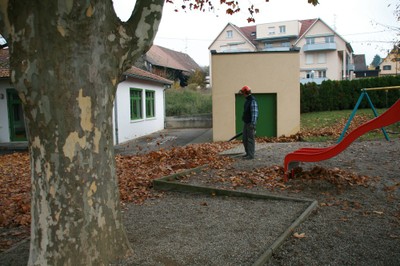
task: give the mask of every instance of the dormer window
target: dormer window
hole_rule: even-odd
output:
[[[256,32],[251,32],[251,36],[256,36]]]
[[[334,43],[334,36],[326,36],[325,39],[325,43]]]
[[[233,31],[231,30],[229,30],[225,33],[227,33],[227,38],[233,38]]]
[[[306,38],[306,43],[309,44],[315,44],[315,38],[313,37],[309,37],[311,38]]]
[[[275,33],[275,27],[268,27],[268,34],[270,35],[274,35]]]

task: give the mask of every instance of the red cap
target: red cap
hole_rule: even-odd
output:
[[[252,91],[251,90],[247,85],[243,87],[242,87],[240,91],[239,92],[244,94],[248,94]]]

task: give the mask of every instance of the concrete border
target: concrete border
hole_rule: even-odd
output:
[[[157,190],[183,192],[196,193],[200,193],[217,196],[243,197],[255,199],[274,200],[279,200],[301,202],[309,203],[309,205],[302,213],[263,253],[253,264],[253,266],[261,266],[268,262],[274,253],[292,233],[296,227],[306,220],[313,210],[317,209],[318,203],[316,200],[273,195],[268,193],[258,194],[258,193],[234,191],[203,186],[185,184],[177,182],[180,176],[193,172],[198,173],[208,165],[201,166],[157,179],[153,180],[153,188]]]

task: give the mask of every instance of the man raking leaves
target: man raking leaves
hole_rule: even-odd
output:
[[[258,106],[255,97],[251,93],[251,89],[247,86],[243,86],[239,93],[245,96],[246,100],[244,104],[244,108],[242,118],[243,123],[244,121],[243,132],[243,143],[246,154],[242,157],[245,159],[254,159],[255,153],[255,136],[256,126],[258,115]]]

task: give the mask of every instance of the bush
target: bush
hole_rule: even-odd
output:
[[[319,85],[314,83],[300,84],[301,109],[301,113],[338,110],[353,109],[357,102],[363,88],[369,88],[393,86],[400,86],[400,76],[383,76],[385,77],[370,78],[364,79],[337,81],[328,80]],[[384,90],[368,91],[368,94],[372,102],[376,108],[387,108],[394,104],[400,97],[400,89],[395,90]],[[367,99],[363,99],[360,105],[360,108],[368,108],[369,106]]]
[[[166,91],[166,116],[178,116],[187,115],[204,114],[208,114],[212,112],[212,101],[211,94],[203,94],[192,90],[184,89],[179,90],[171,89]]]

